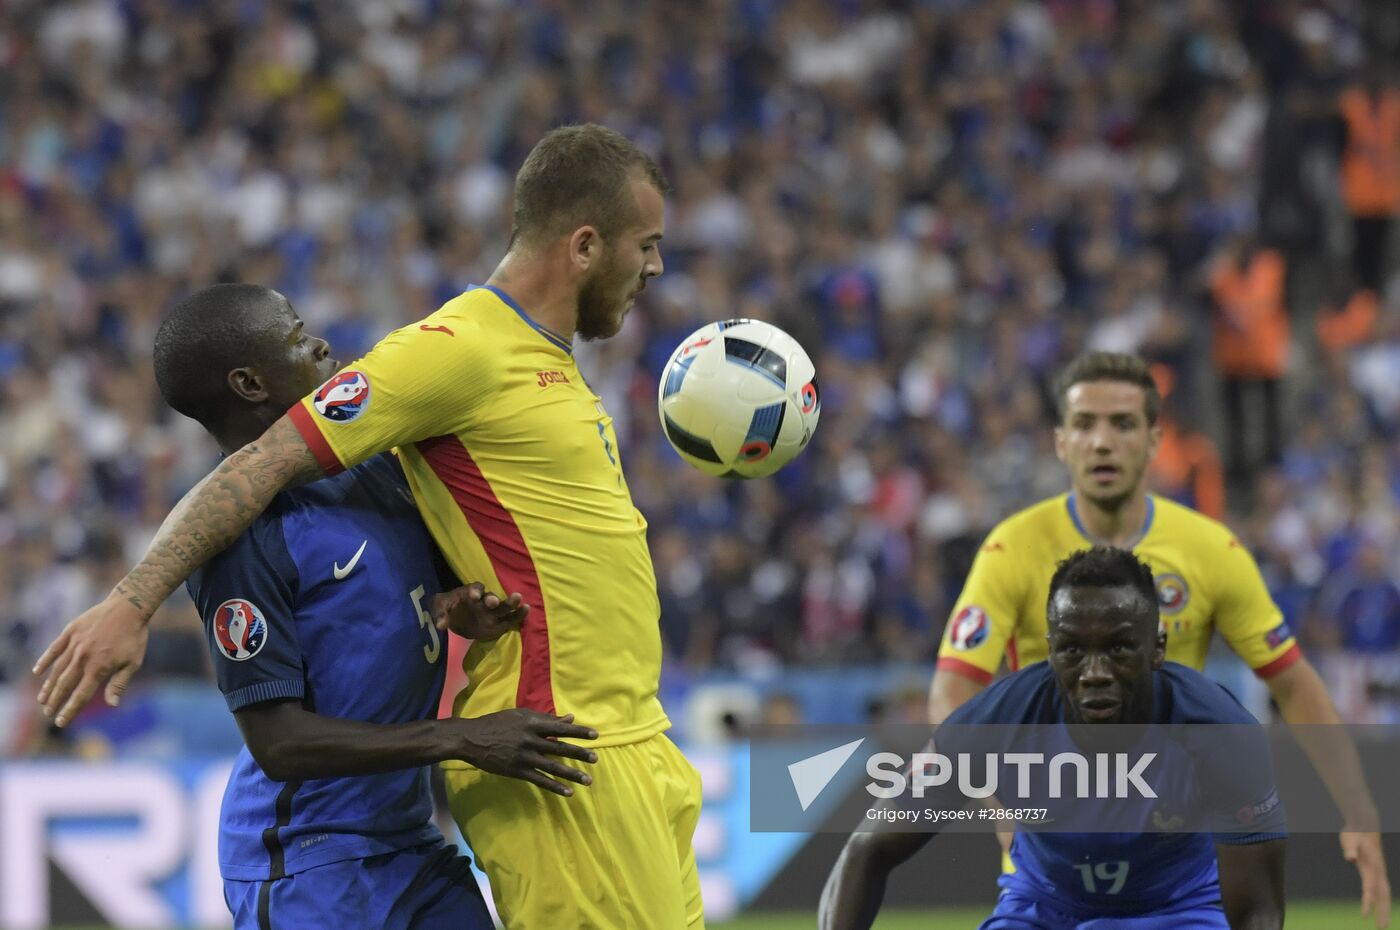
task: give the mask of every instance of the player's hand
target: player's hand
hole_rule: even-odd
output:
[[[47,675],[36,697],[46,713],[60,727],[69,723],[103,684],[107,684],[105,695],[108,705],[117,706],[130,681],[143,662],[148,640],[147,619],[121,596],[109,595],[107,599],[86,611],[70,623],[40,657],[33,670],[36,675]]]
[[[592,778],[576,767],[564,763],[561,758],[590,764],[597,761],[597,753],[584,747],[559,741],[563,738],[592,740],[598,738],[595,730],[574,724],[572,714],[561,718],[522,707],[458,721],[462,743],[457,757],[487,772],[526,780],[544,789],[568,797],[574,792],[568,782],[588,786]]]
[[[1362,882],[1362,913],[1364,917],[1374,917],[1376,927],[1384,930],[1390,924],[1391,891],[1379,834],[1374,832],[1342,832],[1339,837],[1344,858],[1356,865]]]
[[[448,630],[465,638],[478,641],[492,641],[510,631],[519,629],[530,611],[521,594],[515,593],[503,600],[496,594],[487,592],[479,581],[435,595],[430,599],[429,612],[439,630]]]

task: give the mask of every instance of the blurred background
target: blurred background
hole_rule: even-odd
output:
[[[745,758],[733,742],[755,723],[919,720],[942,626],[982,536],[997,520],[1068,485],[1052,450],[1050,377],[1086,347],[1139,353],[1154,363],[1167,399],[1154,488],[1231,524],[1255,554],[1277,600],[1352,723],[1400,723],[1400,234],[1400,114],[1400,54],[1400,6],[1380,0],[1062,0],[523,0],[78,0],[9,0],[0,4],[0,752],[0,926],[36,927],[72,919],[140,926],[219,923],[225,914],[206,833],[238,735],[211,682],[202,627],[182,594],[156,615],[148,661],[120,712],[94,706],[62,735],[35,713],[29,665],[69,619],[104,595],[141,553],[170,506],[218,460],[202,429],[162,406],[149,365],[154,327],[176,299],[210,282],[245,281],[276,286],[343,360],[489,275],[507,242],[512,174],[537,138],[561,122],[601,121],[645,146],[671,178],[665,269],[615,340],[579,346],[577,360],[615,418],[631,492],[650,523],[667,657],[662,693],[679,739],[706,773],[707,812],[696,841],[715,918],[754,905],[801,844],[746,835]],[[825,408],[811,448],[773,480],[726,484],[687,469],[665,443],[654,414],[657,374],[677,342],[703,322],[738,316],[768,319],[798,337],[817,363]],[[1267,720],[1267,692],[1223,654],[1211,668]],[[127,874],[93,865],[93,849],[124,850]],[[137,831],[115,832],[99,818],[135,812]]]

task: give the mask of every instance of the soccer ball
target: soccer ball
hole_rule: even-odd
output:
[[[707,474],[733,478],[756,478],[771,475],[793,459],[808,443],[819,419],[820,403],[813,364],[801,346],[781,329],[760,320],[738,319],[707,324],[689,336],[674,352],[662,373],[658,394],[658,409],[665,436],[684,460]]]

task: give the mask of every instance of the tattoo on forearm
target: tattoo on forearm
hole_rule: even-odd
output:
[[[143,559],[114,590],[147,616],[189,576],[211,558],[224,550],[257,519],[280,490],[320,477],[321,472],[312,453],[288,418],[283,416],[257,440],[227,457],[216,469],[184,496],[160,527]]]

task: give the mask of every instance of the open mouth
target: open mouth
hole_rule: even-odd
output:
[[[1120,475],[1121,471],[1117,466],[1104,464],[1096,466],[1090,469],[1090,473],[1095,479],[1101,483],[1107,483],[1113,481]]]
[[[1084,699],[1079,702],[1079,709],[1084,719],[1089,721],[1109,719],[1115,716],[1121,706],[1121,702],[1117,699],[1100,697]]]

